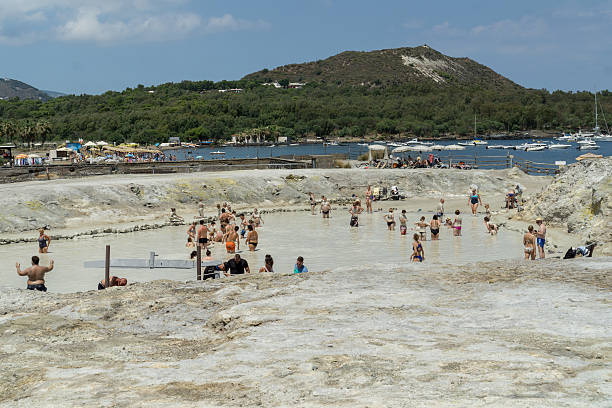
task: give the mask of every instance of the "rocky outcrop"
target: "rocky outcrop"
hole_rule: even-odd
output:
[[[258,274],[222,280],[193,282],[158,281],[72,294],[43,293],[0,288],[0,406],[5,407],[201,407],[209,406],[316,407],[494,406],[499,407],[609,407],[609,367],[612,321],[609,305],[611,285],[610,258],[542,261],[536,266],[523,260],[428,267],[424,264],[384,268],[384,276],[368,266],[297,275]]]
[[[519,217],[532,220],[539,215],[547,224],[565,226],[569,233],[577,234],[582,241],[575,244],[580,245],[586,242],[594,242],[598,244],[595,254],[612,255],[612,157],[602,159],[587,160],[570,165],[566,170],[556,177],[552,183],[527,204],[525,210]]]

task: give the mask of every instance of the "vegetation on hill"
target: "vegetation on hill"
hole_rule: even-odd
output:
[[[15,99],[0,101],[0,141],[73,140],[79,139],[118,142],[128,141],[147,144],[167,141],[169,137],[177,136],[186,141],[211,140],[228,140],[233,134],[250,133],[301,138],[309,135],[331,138],[402,134],[413,136],[471,135],[474,131],[474,114],[478,120],[478,133],[514,132],[534,129],[567,131],[593,127],[593,94],[586,92],[570,92],[524,89],[489,69],[470,60],[447,57],[427,47],[387,50],[368,53],[342,53],[325,61],[284,67],[271,71],[252,74],[239,81],[186,81],[147,88],[141,85],[134,89],[97,95],[65,96],[47,101]],[[285,85],[291,80],[308,82],[301,90],[263,86],[262,81],[276,80]],[[598,99],[606,113],[612,112],[612,94],[605,90]],[[243,89],[240,93],[218,91],[232,88]],[[370,64],[373,58],[381,58],[376,65]],[[311,72],[321,80],[311,80]],[[368,61],[357,64],[360,57]],[[400,66],[390,63],[399,59]]]
[[[45,92],[37,89],[23,82],[6,78],[0,78],[0,99],[9,99],[13,98],[26,99],[31,99],[45,101],[49,100],[51,96]]]

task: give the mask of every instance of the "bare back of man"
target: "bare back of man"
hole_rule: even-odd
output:
[[[32,256],[32,266],[22,270],[19,263],[16,263],[17,274],[20,276],[28,276],[27,289],[32,290],[47,291],[44,278],[46,273],[52,271],[54,266],[54,262],[52,259],[49,266],[39,266],[39,258],[36,256]]]

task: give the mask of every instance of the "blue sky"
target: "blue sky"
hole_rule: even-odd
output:
[[[249,0],[220,1],[198,0],[0,0],[0,76],[21,80],[41,89],[75,93],[101,93],[107,90],[119,90],[139,84],[154,85],[170,81],[238,79],[251,72],[286,64],[321,59],[346,50],[369,50],[426,44],[450,56],[472,58],[526,87],[571,90],[612,89],[612,42],[608,39],[612,31],[612,1],[489,0],[417,1],[399,0],[379,1],[311,0],[307,1]]]

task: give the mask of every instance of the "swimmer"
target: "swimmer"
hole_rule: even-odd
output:
[[[227,253],[235,253],[236,249],[240,250],[240,242],[238,232],[239,229],[236,225],[233,229],[229,229],[229,230],[226,234],[225,238],[226,246]]]
[[[455,214],[455,218],[452,224],[452,228],[454,229],[454,236],[461,236],[462,223],[462,219],[460,216],[460,211],[456,209]]]
[[[205,261],[209,261],[214,259],[213,258],[211,255],[211,251],[208,249],[207,248],[205,255],[206,256],[202,259]]]
[[[356,200],[353,204],[352,208],[348,210],[351,215],[350,226],[353,227],[358,227],[359,223],[359,214],[363,213],[363,208],[362,208],[359,200]]]
[[[494,224],[490,223],[490,218],[487,216],[485,216],[484,219],[484,223],[487,229],[488,233],[491,233],[489,234],[493,235],[497,234],[498,230],[498,226],[497,226]]]
[[[425,220],[425,216],[422,216],[419,221],[414,224],[418,227],[418,232],[420,235],[420,239],[422,240],[426,240],[426,230],[429,225]]]
[[[41,253],[47,253],[50,245],[51,240],[49,236],[45,234],[45,232],[44,228],[40,228],[42,229],[39,229],[39,235],[38,242],[39,248],[38,252]]]
[[[439,219],[442,219],[444,212],[444,203],[445,201],[442,197],[437,207],[436,213]]]
[[[187,238],[187,240],[186,247],[189,248],[194,248],[195,246],[195,242],[194,244],[193,240],[191,236]]]
[[[274,272],[273,267],[274,261],[271,255],[267,254],[265,256],[265,263],[263,267],[259,270],[260,273],[269,272]]]
[[[533,232],[534,229],[532,225],[528,225],[528,232],[525,233],[523,239],[524,251],[525,255],[525,259],[529,259],[534,260],[536,259],[536,238]]]
[[[392,231],[396,229],[395,228],[396,223],[394,217],[393,208],[389,208],[389,212],[383,216],[387,224],[388,230]]]
[[[298,256],[297,261],[296,259],[296,264],[294,265],[294,269],[293,273],[296,274],[306,272],[308,272],[308,268],[304,265],[304,259],[302,256]]]
[[[313,193],[311,192],[309,192],[309,198],[311,209],[311,215],[315,215],[316,201],[316,200]]]
[[[373,197],[373,192],[370,185],[369,184],[367,190],[365,194],[366,200],[366,213],[368,213],[372,214],[373,210],[372,209],[372,203],[374,196]]]
[[[413,236],[413,252],[410,258],[412,262],[423,262],[424,258],[424,250],[419,240],[419,234],[415,233]]]
[[[406,235],[407,231],[407,222],[406,209],[402,210],[401,214],[399,218],[400,226],[400,234],[402,235]]]
[[[441,223],[437,214],[434,214],[432,219],[430,222],[429,227],[430,225],[431,239],[434,240],[438,240],[439,238],[440,227]]]
[[[206,225],[205,224],[204,220],[200,220],[200,226],[197,232],[198,244],[200,247],[205,248],[208,246],[208,229]]]
[[[258,244],[258,234],[255,230],[252,224],[249,224],[247,228],[249,232],[248,233],[246,237],[246,243],[247,243],[249,247],[249,251],[255,251],[256,248]]]
[[[476,189],[472,189],[471,193],[468,197],[468,204],[471,206],[472,214],[476,216],[478,205],[482,203],[480,195],[477,193]]]
[[[127,279],[125,278],[120,278],[115,276],[111,276],[109,279],[110,283],[109,287],[118,286],[126,286],[127,284]],[[106,289],[106,281],[107,280],[103,279],[98,283],[98,290],[102,290]]]
[[[32,266],[27,268],[22,271],[19,263],[16,263],[16,268],[18,276],[28,276],[27,287],[28,290],[36,290],[46,292],[47,290],[44,278],[46,273],[51,271],[54,267],[54,261],[50,259],[50,263],[49,267],[42,266],[38,265],[40,260],[38,256],[32,256],[31,260]]]
[[[546,240],[546,227],[543,223],[543,222],[542,218],[538,217],[536,219],[536,224],[538,225],[538,229],[536,233],[537,242],[537,246],[540,259],[544,259],[545,258],[545,254],[544,247]]]
[[[444,225],[449,228],[452,228],[453,226],[452,220],[451,219],[447,217],[445,221],[445,224]]]
[[[324,195],[320,198],[322,199],[320,207],[320,214],[321,212],[323,218],[328,218],[330,217],[331,205],[330,203]]]

